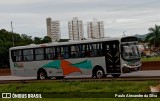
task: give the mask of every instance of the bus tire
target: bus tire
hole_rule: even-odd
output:
[[[37,79],[40,80],[44,80],[48,78],[47,75],[46,71],[42,69],[38,71],[37,75]]]
[[[97,66],[93,69],[93,73],[92,77],[94,77],[95,75],[95,77],[100,79],[101,78],[107,77],[106,76],[102,67],[98,66]]]
[[[122,74],[112,74],[112,77],[117,78]]]

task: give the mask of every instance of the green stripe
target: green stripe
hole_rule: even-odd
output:
[[[60,69],[60,65],[61,61],[60,60],[56,60],[54,61],[49,63],[42,66],[44,68],[53,68]]]
[[[91,61],[86,60],[75,64],[71,64],[71,66],[74,66],[78,68],[87,69],[92,69],[92,66]]]

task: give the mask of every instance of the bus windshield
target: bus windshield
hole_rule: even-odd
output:
[[[122,45],[122,56],[123,58],[128,60],[133,59],[139,59],[140,57],[139,50],[138,52],[138,47],[136,45],[132,44],[124,44],[126,45]]]

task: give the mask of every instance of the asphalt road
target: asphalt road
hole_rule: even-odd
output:
[[[160,70],[150,70],[146,71],[141,71],[129,73],[123,74],[119,77],[155,77],[153,76],[157,77],[155,76],[160,76]],[[33,80],[37,78],[35,77],[26,77],[12,76],[0,76],[0,80]],[[90,76],[82,76],[84,77],[80,76],[67,76],[64,78],[87,78]],[[112,77],[110,75],[107,77]]]

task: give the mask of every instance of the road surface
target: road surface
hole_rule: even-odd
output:
[[[123,74],[119,77],[143,77],[148,76],[146,77],[150,76],[148,77],[160,76],[160,70],[150,70],[146,71],[141,71],[129,73]],[[0,76],[0,80],[33,80],[37,78],[35,77],[26,77],[12,76]],[[81,78],[82,78],[82,76],[67,76],[64,78],[78,78],[76,77]],[[90,76],[83,76],[83,78],[87,78]],[[112,77],[110,75],[107,77]]]

